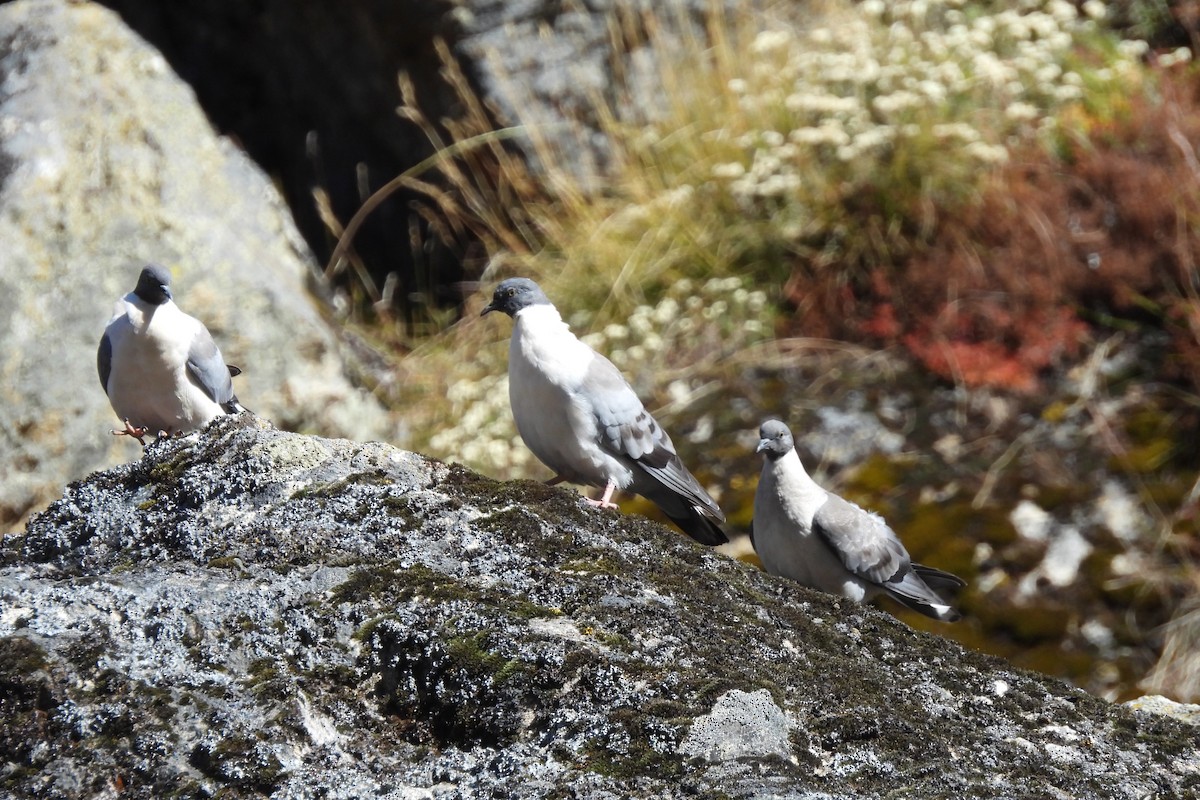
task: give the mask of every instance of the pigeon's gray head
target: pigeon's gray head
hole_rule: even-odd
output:
[[[481,316],[494,311],[500,311],[512,317],[521,310],[529,306],[542,304],[550,305],[550,301],[538,285],[530,279],[517,277],[504,280],[495,289],[492,300],[481,312]]]
[[[794,440],[788,427],[781,420],[771,419],[762,423],[759,430],[760,440],[756,449],[756,453],[765,453],[768,458],[776,460],[794,449]]]
[[[155,306],[164,304],[172,299],[172,294],[170,288],[170,275],[164,267],[156,265],[148,265],[141,271],[137,285],[134,292],[137,297],[149,304]]]

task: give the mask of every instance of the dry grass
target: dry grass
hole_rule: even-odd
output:
[[[1200,198],[1195,141],[1200,141],[1197,80],[1183,65],[1161,82],[1141,68],[1139,47],[1118,41],[1068,3],[988,4],[867,2],[821,4],[821,15],[798,22],[783,3],[767,14],[711,15],[702,36],[670,19],[678,10],[614,17],[611,34],[618,57],[668,36],[676,60],[659,62],[652,94],[666,103],[646,114],[641,79],[621,74],[611,94],[592,98],[592,114],[609,149],[603,175],[585,174],[548,132],[523,122],[499,131],[444,48],[445,76],[459,92],[466,114],[435,127],[409,99],[402,111],[438,147],[438,155],[401,175],[389,186],[422,194],[427,221],[447,237],[475,238],[487,249],[482,284],[512,273],[538,278],[575,328],[621,366],[665,423],[768,349],[772,333],[902,346],[933,371],[961,384],[1038,392],[1043,372],[1077,359],[1092,346],[1092,330],[1150,324],[1169,332],[1173,346],[1163,374],[1193,394],[1200,385],[1200,291],[1194,259]],[[434,317],[422,330],[447,329],[430,338],[394,333],[409,349],[399,393],[420,449],[505,478],[540,474],[512,428],[503,366],[508,324],[473,319],[483,295],[455,325]],[[1200,612],[1192,611],[1173,623],[1154,686],[1199,670]],[[1195,523],[1176,506],[1160,509],[1161,541],[1186,563]],[[380,309],[387,306],[386,285],[364,291]],[[1128,456],[1132,446],[1114,431],[1113,456]],[[341,248],[348,260],[331,269],[353,268],[353,250]],[[511,149],[518,136],[528,162]]]
[[[747,275],[770,287],[807,275],[809,284],[862,285],[874,270],[894,271],[935,237],[941,219],[974,202],[989,172],[1007,160],[1012,147],[1060,135],[1059,116],[1082,101],[1103,105],[1127,94],[1137,52],[1120,50],[1068,2],[1029,3],[1021,10],[946,2],[873,2],[828,2],[799,9],[789,4],[711,12],[702,35],[684,21],[683,5],[668,4],[646,13],[621,12],[611,21],[614,85],[608,94],[591,98],[589,113],[607,147],[603,174],[587,174],[578,164],[597,131],[588,125],[565,126],[582,137],[577,147],[558,149],[565,136],[518,120],[516,128],[494,132],[487,112],[443,46],[444,73],[466,110],[460,119],[443,121],[448,139],[408,100],[401,113],[427,134],[439,155],[399,176],[384,192],[405,188],[428,198],[419,210],[449,240],[475,236],[492,256],[503,255],[504,271],[525,273],[542,281],[553,297],[569,296],[603,323],[655,302],[675,279]],[[794,284],[790,296],[807,315],[841,314],[840,302],[825,289],[801,296]],[[627,74],[627,55],[649,50],[660,54],[653,76]],[[506,146],[505,138],[520,134],[530,166]],[[436,184],[420,174],[431,167],[442,175]],[[368,297],[378,304],[386,293],[371,286]]]

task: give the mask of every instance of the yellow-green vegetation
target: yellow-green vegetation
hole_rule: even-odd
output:
[[[973,197],[992,167],[1008,160],[1011,149],[1072,134],[1059,121],[1081,118],[1070,110],[1086,103],[1089,119],[1118,112],[1142,74],[1138,59],[1145,46],[1102,34],[1103,3],[1084,3],[1084,16],[1070,2],[985,3],[869,0],[863,3],[780,4],[765,12],[748,3],[744,9],[710,15],[704,39],[672,38],[661,48],[655,109],[639,108],[633,95],[595,104],[595,114],[611,158],[603,176],[584,175],[549,145],[543,131],[525,129],[538,161],[532,174],[513,161],[502,162],[510,200],[524,207],[492,234],[522,270],[548,281],[552,296],[568,292],[581,307],[622,311],[654,299],[677,277],[752,276],[781,284],[798,261],[843,273],[889,265],[929,237],[940,214]],[[618,23],[617,49],[676,25],[639,16]]]
[[[937,218],[974,198],[993,167],[1006,161],[1013,149],[1071,134],[1059,120],[1079,118],[1070,110],[1087,102],[1090,115],[1115,113],[1140,76],[1139,47],[1102,32],[1103,3],[1025,2],[1021,4],[873,1],[780,5],[711,13],[704,36],[679,35],[682,10],[668,5],[651,16],[624,15],[612,24],[617,51],[670,32],[670,45],[659,47],[657,108],[639,108],[631,95],[595,100],[593,113],[610,155],[603,176],[584,174],[533,125],[496,132],[454,63],[447,59],[446,74],[461,91],[467,115],[447,125],[455,140],[446,143],[412,103],[403,110],[450,155],[435,163],[454,189],[446,193],[407,177],[397,185],[425,189],[448,217],[480,234],[493,252],[483,285],[485,293],[500,274],[523,274],[539,280],[570,322],[631,376],[653,407],[682,407],[699,387],[720,377],[714,367],[769,338],[783,282],[798,268],[829,272],[837,282],[852,282],[871,270],[889,267],[931,235]],[[529,474],[530,455],[515,445],[503,374],[505,323],[470,319],[422,344],[406,362],[407,407],[416,411],[414,445],[502,477]],[[535,162],[530,166],[504,149],[516,132],[524,137]],[[672,372],[669,364],[689,364],[689,381]]]

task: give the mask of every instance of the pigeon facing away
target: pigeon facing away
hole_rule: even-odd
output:
[[[882,593],[927,616],[944,621],[956,621],[961,615],[934,590],[955,591],[966,585],[958,576],[911,562],[905,547],[883,519],[821,488],[809,476],[795,451],[793,438],[787,426],[777,419],[762,423],[757,452],[764,454],[764,463],[754,502],[754,546],[768,573],[789,577],[801,584],[863,603]]]
[[[125,423],[125,430],[112,432],[117,435],[131,435],[144,444],[144,436],[149,432],[174,434],[198,430],[220,414],[244,412],[234,393],[231,378],[241,370],[226,365],[209,331],[201,322],[180,310],[173,301],[168,271],[161,266],[151,265],[142,269],[135,290],[120,299],[100,341],[97,357],[99,377],[115,412]]]
[[[681,462],[667,433],[661,428],[614,365],[576,337],[536,283],[523,277],[501,281],[481,315],[500,310],[514,320],[509,356],[509,388],[512,410],[520,436],[532,452],[557,475],[550,484],[564,481],[604,488],[602,499],[587,501],[601,507],[615,507],[610,498],[616,489],[628,490],[650,499],[682,530],[703,545],[718,545],[728,540],[717,523],[726,520],[716,503]]]

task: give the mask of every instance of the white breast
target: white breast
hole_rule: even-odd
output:
[[[529,449],[554,472],[573,482],[602,487],[611,479],[621,488],[628,486],[633,476],[628,466],[599,448],[596,416],[586,397],[580,390],[596,353],[573,334],[551,305],[535,305],[523,309],[516,315],[509,353],[509,390],[511,407],[518,430]]]
[[[118,302],[115,315],[106,329],[112,348],[111,370],[106,388],[113,408],[120,419],[128,419],[134,426],[145,426],[153,432],[184,432],[199,429],[224,411],[191,380],[186,368],[189,347],[202,323],[180,311],[173,301],[153,307],[138,300],[132,293]]]

